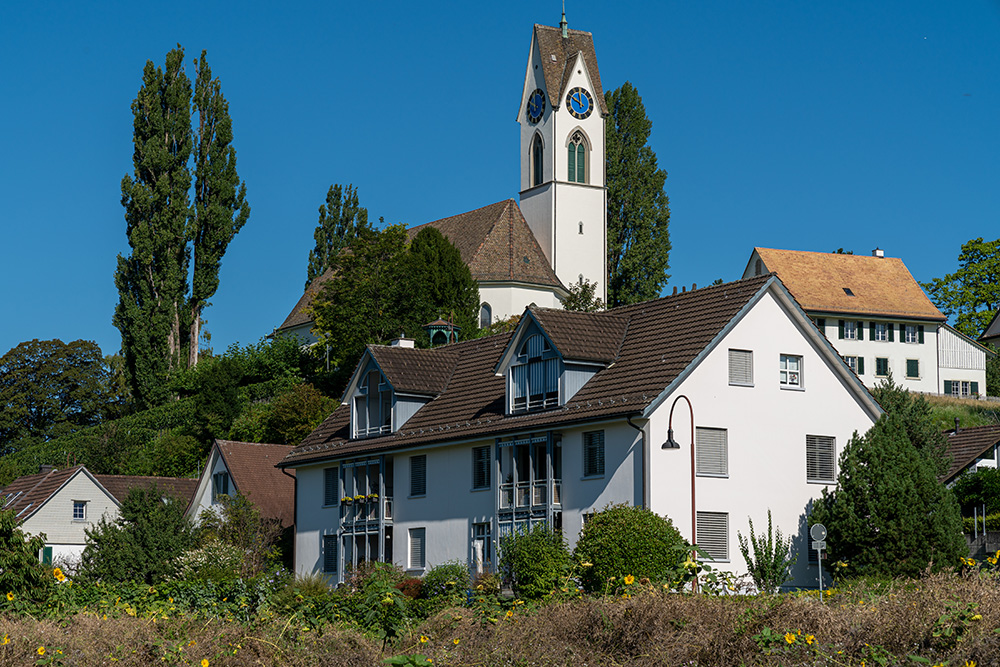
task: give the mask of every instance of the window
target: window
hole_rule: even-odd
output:
[[[852,371],[857,375],[864,375],[864,361],[863,357],[851,356],[843,356],[842,358]]]
[[[585,139],[580,131],[576,131],[571,136],[568,145],[568,179],[570,182],[587,183],[587,149]]]
[[[696,516],[696,544],[713,561],[729,561],[728,542],[728,513],[714,512],[705,512],[697,511]]]
[[[47,566],[51,566],[53,562],[53,548],[50,546],[44,546],[41,550],[40,560],[42,564]]]
[[[802,357],[795,355],[788,355],[780,355],[779,370],[780,384],[782,387],[801,388],[801,373]]]
[[[826,483],[834,483],[836,478],[835,469],[836,448],[834,437],[828,436],[806,435],[806,470],[807,482]]]
[[[906,377],[909,379],[920,379],[919,360],[915,359],[906,359]]]
[[[220,472],[213,475],[213,503],[221,496],[229,496],[229,477],[228,472]]]
[[[885,377],[889,375],[889,363],[887,358],[875,358],[876,364],[875,375],[878,377]]]
[[[944,393],[956,396],[967,397],[973,395],[978,395],[978,382],[962,381],[950,381],[946,380],[944,383]]]
[[[605,470],[604,431],[596,431],[583,433],[583,457],[584,477],[593,477],[604,476]]]
[[[476,447],[472,449],[473,467],[473,472],[472,476],[473,482],[473,489],[487,489],[491,486],[490,463],[490,450],[489,446]]]
[[[844,320],[839,320],[839,338],[847,340],[858,340],[861,329],[856,321]]]
[[[472,561],[476,572],[481,573],[491,568],[493,560],[493,545],[491,537],[491,523],[486,522],[484,523],[474,523],[472,533]]]
[[[924,343],[924,329],[923,325],[905,325],[905,329],[904,339],[906,343],[916,343],[920,344]],[[904,325],[899,325],[903,327]]]
[[[728,476],[728,452],[727,429],[697,427],[695,436],[696,452],[696,471],[698,475],[717,476]]]
[[[337,505],[339,501],[339,484],[338,467],[324,469],[324,506],[330,506]]]
[[[511,390],[511,412],[521,412],[556,407],[559,403],[559,379],[560,369],[558,356],[551,348],[547,340],[542,335],[536,334],[527,338],[522,345],[516,360],[516,364],[511,366],[510,374]]]
[[[731,349],[729,351],[729,384],[741,386],[753,386],[753,374],[752,364],[753,356],[752,351]]]
[[[492,323],[492,311],[491,306],[487,303],[482,303],[480,311],[480,328],[484,328],[489,327]]]
[[[530,186],[534,187],[542,184],[543,161],[543,143],[540,135],[536,133],[533,138],[530,151]]]
[[[74,521],[81,521],[86,520],[86,509],[87,501],[73,501],[73,510],[72,517]]]
[[[871,322],[869,326],[871,336],[871,340],[882,342],[892,342],[894,339],[894,326],[890,324]]]
[[[410,496],[422,496],[426,495],[426,455],[410,456]]]
[[[579,221],[578,225],[579,227],[579,232],[577,232],[581,235],[584,234],[584,225],[582,221]]]
[[[370,437],[390,433],[392,417],[392,390],[390,385],[384,381],[380,372],[376,370],[370,370],[364,377],[354,397],[354,409],[353,413],[356,438]]]
[[[425,568],[425,528],[411,528],[409,531],[409,554],[408,567],[412,569]]]
[[[339,543],[338,535],[324,535],[322,545],[323,571],[326,573],[336,573],[338,570],[338,563],[339,555],[338,551]]]

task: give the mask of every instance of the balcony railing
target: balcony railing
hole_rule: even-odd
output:
[[[385,497],[380,499],[346,502],[342,502],[340,506],[341,523],[374,522],[379,521],[379,511],[381,506],[383,519],[392,520],[392,497]]]

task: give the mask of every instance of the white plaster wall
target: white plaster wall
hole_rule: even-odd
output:
[[[674,412],[673,427],[680,450],[661,450],[659,445],[666,439],[670,406],[682,393],[692,401],[696,426],[728,429],[728,478],[695,477],[697,510],[729,513],[728,563],[717,563],[718,568],[739,573],[748,570],[738,547],[737,532],[748,535],[748,516],[757,528],[766,530],[767,510],[771,509],[774,526],[794,537],[798,556],[792,586],[816,586],[815,567],[808,568],[806,516],[812,499],[820,496],[825,485],[806,482],[806,435],[835,436],[838,456],[854,431],[865,432],[874,421],[840,378],[775,299],[768,293],[725,337],[682,384],[656,410],[650,420],[651,445],[650,482],[651,510],[670,517],[688,540],[691,535],[691,427],[687,403],[680,399]],[[753,387],[728,385],[728,349],[753,350]],[[802,355],[802,391],[779,388],[779,354]]]
[[[561,307],[561,302],[551,288],[537,287],[512,283],[489,283],[480,285],[480,297],[481,303],[490,303],[493,315],[493,323],[514,315],[521,315],[526,307],[533,303],[540,307],[555,308]]]
[[[203,511],[210,509],[214,506],[213,481],[214,474],[228,471],[217,447],[213,446],[210,456],[191,504],[186,514],[191,519],[197,521]],[[230,475],[230,487],[231,491],[235,489]]]
[[[53,544],[47,543],[46,546],[52,547],[52,565],[64,568],[74,569],[79,565],[82,554],[85,548],[85,544]]]
[[[118,517],[118,506],[115,500],[103,490],[89,477],[81,471],[76,475],[22,524],[22,529],[31,535],[46,534],[46,545],[53,546],[53,557],[57,556],[55,545],[63,545],[60,550],[71,555],[78,546],[81,552],[86,540],[85,530],[93,527],[105,516],[110,522]],[[87,501],[86,518],[82,520],[73,520],[73,501]]]
[[[335,467],[336,463],[325,463],[296,469],[297,488],[296,503],[297,512],[295,534],[295,572],[302,575],[314,573],[322,573],[323,563],[321,548],[323,535],[337,534],[340,517],[339,505],[324,507],[324,468]]]
[[[519,206],[523,215],[545,256],[551,264],[554,239],[552,221],[555,215],[555,183],[547,182],[528,191],[521,192]]]

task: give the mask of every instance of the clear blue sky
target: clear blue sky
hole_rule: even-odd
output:
[[[266,3],[253,0],[229,6],[202,2],[138,3],[5,2],[0,10],[0,127],[4,128],[0,162],[0,353],[29,338],[94,339],[107,354],[118,351],[121,337],[110,322],[118,296],[112,280],[117,254],[127,252],[119,182],[131,169],[131,104],[147,58],[162,65],[166,52],[180,42],[190,62],[203,48],[231,106],[240,174],[247,184],[252,217],[224,257],[220,288],[206,314],[215,349],[255,342],[283,320],[301,293],[319,205],[331,183],[354,183],[373,219],[415,225],[517,196],[519,160],[516,116],[533,23],[558,24],[560,2],[318,2]],[[876,245],[901,258],[920,281],[954,271],[961,243],[973,237],[1000,237],[1000,0],[887,0],[621,3],[569,0],[569,26],[593,32],[605,89],[630,81],[639,89],[653,124],[652,146],[666,171],[672,215],[671,286],[739,278],[754,245],[802,250],[870,252]]]

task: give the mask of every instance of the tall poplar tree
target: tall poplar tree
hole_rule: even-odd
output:
[[[335,263],[338,255],[351,241],[370,228],[367,209],[360,206],[357,189],[350,184],[345,188],[339,184],[330,185],[326,198],[326,203],[319,206],[319,219],[314,235],[316,246],[309,254],[306,288]]]
[[[631,83],[625,82],[621,87],[604,95],[610,116],[606,124],[606,163],[609,283],[607,292],[608,308],[656,298],[669,278],[669,201],[664,191],[667,172],[658,168],[656,156],[647,143],[652,125],[646,114],[641,98]]]

